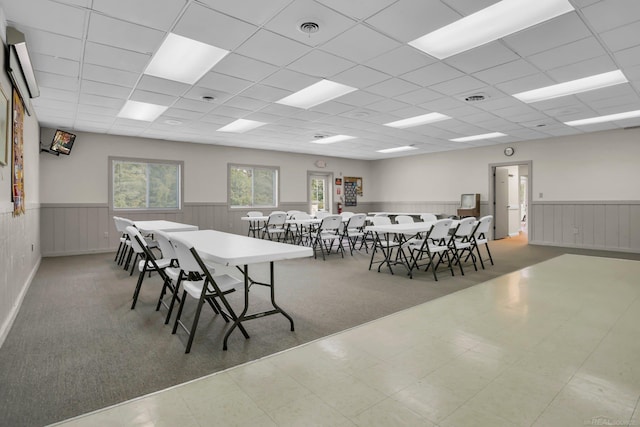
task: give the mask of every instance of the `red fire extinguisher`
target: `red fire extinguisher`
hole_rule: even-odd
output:
[[[338,214],[341,214],[342,212],[342,204],[343,203],[339,202],[337,204],[337,210]]]

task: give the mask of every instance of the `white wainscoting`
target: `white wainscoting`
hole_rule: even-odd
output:
[[[640,252],[640,201],[613,201],[547,202],[536,201],[529,207],[531,220],[529,241],[533,244],[631,252]]]

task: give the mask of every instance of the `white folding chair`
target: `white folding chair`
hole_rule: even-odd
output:
[[[462,255],[467,254],[466,261],[470,256],[475,270],[477,271],[475,256],[473,252],[474,243],[473,240],[473,234],[476,227],[476,221],[475,217],[466,217],[459,221],[458,225],[455,230],[452,237],[449,242],[453,253],[453,258],[452,262],[459,265],[461,274],[464,275],[464,272],[462,264]]]
[[[238,286],[242,286],[243,282],[227,274],[213,276],[212,267],[206,265],[195,249],[179,238],[173,236],[170,241],[177,255],[181,270],[180,281],[176,285],[176,292],[179,285],[182,285],[183,291],[173,328],[172,334],[176,334],[179,325],[189,336],[185,353],[189,353],[193,342],[202,307],[206,301],[216,314],[220,314],[228,324],[230,318],[235,321],[237,317],[235,313],[224,296],[235,291]],[[198,303],[190,329],[181,319],[187,296],[197,299]],[[242,325],[238,323],[238,327],[246,338],[250,337]],[[175,292],[172,304],[178,299]]]
[[[437,221],[437,217],[435,214],[429,213],[424,213],[420,215],[421,220],[424,222],[435,222]]]
[[[250,219],[249,224],[248,236],[257,237],[256,232],[259,236],[259,234],[262,228],[262,223],[258,220],[251,220]],[[264,214],[260,211],[249,211],[246,215],[251,218],[260,217],[264,216],[262,215]]]
[[[414,218],[408,215],[397,215],[395,218],[396,223],[401,224],[407,224],[414,223]]]
[[[266,235],[270,240],[274,240],[272,236],[276,236],[277,242],[285,238],[287,229],[286,226],[287,215],[283,212],[274,212],[269,215],[268,219],[263,228],[262,239],[264,239]]]
[[[359,250],[364,244],[367,254],[368,252],[368,248],[366,244],[364,228],[366,220],[366,214],[353,214],[349,219],[342,229],[340,241],[340,246],[342,246],[343,239],[346,238],[349,245],[351,255],[353,255],[353,251],[359,239],[361,241]]]
[[[412,262],[409,274],[411,278],[414,269],[418,269],[422,266],[426,265],[425,271],[432,267],[432,272],[436,281],[438,280],[436,271],[441,262],[446,261],[452,276],[454,275],[452,264],[452,259],[451,248],[449,243],[450,239],[449,233],[453,220],[449,219],[443,219],[437,221],[426,236],[420,243],[416,242],[409,245],[409,248]],[[419,263],[426,257],[428,261],[425,265]],[[438,256],[437,263],[435,256]]]
[[[167,278],[168,278],[164,270],[171,264],[171,259],[156,259],[154,255],[143,236],[140,233],[134,226],[127,226],[126,231],[130,238],[132,250],[136,253],[136,258],[138,255],[142,258],[138,264],[138,269],[140,272],[133,296],[133,301],[131,306],[131,310],[135,308],[139,295],[142,283],[147,272],[158,272],[161,277],[166,284]]]
[[[319,246],[324,260],[326,260],[325,255],[325,249],[327,254],[330,254],[334,242],[337,241],[338,245],[337,251],[341,252],[343,259],[344,257],[344,251],[342,246],[340,243],[341,236],[339,232],[342,222],[342,217],[339,215],[331,215],[322,219],[322,221],[319,226],[313,239],[314,258],[317,258],[317,247]]]
[[[292,235],[291,242],[298,244],[308,244],[311,237],[311,233],[315,230],[311,222],[311,217],[308,213],[299,211],[293,214],[291,220],[309,221],[307,224],[301,223],[290,223],[288,229],[289,233]]]
[[[490,261],[492,266],[494,264],[490,250],[489,251],[488,238],[490,227],[493,219],[494,218],[490,215],[479,218],[476,228],[472,235],[473,245],[477,252],[481,265],[483,269],[485,268],[484,263],[482,256],[480,252],[480,245],[484,245]]]

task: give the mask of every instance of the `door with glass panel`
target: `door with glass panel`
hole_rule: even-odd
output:
[[[309,193],[310,214],[314,215],[319,212],[331,212],[332,201],[331,196],[331,182],[330,175],[314,174],[310,174],[308,179]]]

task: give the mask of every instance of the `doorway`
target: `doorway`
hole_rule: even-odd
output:
[[[309,213],[313,216],[319,212],[332,212],[332,174],[328,173],[308,172],[308,191]]]
[[[531,220],[530,213],[532,178],[531,180],[532,161],[494,164],[489,165],[489,207],[494,218],[493,229],[493,238],[498,239],[519,237],[529,241],[529,233]]]

